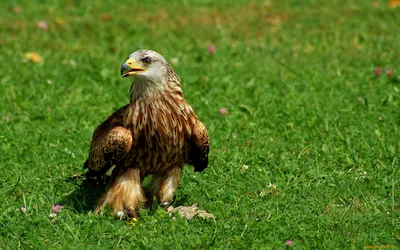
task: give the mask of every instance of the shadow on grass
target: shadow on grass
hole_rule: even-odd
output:
[[[64,197],[61,204],[65,204],[70,207],[75,209],[79,213],[86,213],[90,211],[93,211],[96,205],[96,202],[100,195],[104,193],[105,189],[105,185],[101,185],[88,180],[79,176],[80,177],[74,178],[70,178],[64,181],[73,182],[76,186],[75,191]]]

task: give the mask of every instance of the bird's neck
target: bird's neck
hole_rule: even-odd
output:
[[[159,83],[135,81],[131,86],[130,91],[130,103],[134,103],[139,100],[148,100],[161,99],[167,96],[173,96],[179,99],[183,98],[183,94],[179,82],[172,81],[167,81],[163,83]]]
[[[146,80],[148,81],[135,80],[132,84],[130,90],[130,102],[133,103],[137,100],[141,98],[147,99],[150,98],[156,93],[162,92],[163,88],[163,84],[161,83],[156,83]]]

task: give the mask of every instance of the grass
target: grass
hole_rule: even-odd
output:
[[[385,1],[254,1],[189,1],[177,0],[167,4],[161,1],[113,1],[69,1],[9,1],[0,8],[0,59],[2,66],[0,73],[0,167],[2,174],[0,186],[0,246],[6,249],[27,248],[59,248],[184,249],[209,248],[246,249],[250,248],[281,249],[290,248],[285,242],[292,239],[294,249],[326,248],[330,249],[359,248],[366,246],[400,246],[400,133],[400,85],[399,74],[400,43],[399,8],[390,9]],[[82,165],[87,156],[93,130],[112,112],[128,102],[129,81],[120,77],[118,69],[130,53],[141,48],[150,48],[159,52],[168,60],[176,57],[179,63],[173,67],[183,82],[184,94],[208,129],[211,139],[210,166],[204,173],[194,173],[190,167],[185,169],[177,196],[176,205],[191,205],[198,202],[200,207],[216,216],[216,221],[196,219],[189,221],[179,217],[173,220],[161,209],[144,210],[137,223],[116,220],[107,213],[94,217],[84,200],[87,195],[79,191],[80,181],[70,182],[64,181],[75,174],[83,173]],[[23,62],[26,52],[37,52],[43,59],[42,63]],[[65,207],[55,220],[48,219],[53,204],[62,203]],[[209,55],[206,48],[211,44],[216,44],[216,54]],[[48,24],[48,30],[39,29],[36,23],[42,20]],[[373,69],[383,67],[382,75],[376,76]],[[223,106],[230,112],[224,116],[218,112]],[[385,69],[393,69],[393,78],[385,74]],[[17,209],[22,206],[26,207],[26,214]],[[13,11],[16,6],[20,6],[20,14]],[[247,171],[241,171],[243,165],[249,166]]]

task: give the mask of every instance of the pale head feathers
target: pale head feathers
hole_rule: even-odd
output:
[[[133,82],[130,91],[131,97],[131,101],[133,101],[140,97],[153,98],[155,94],[159,94],[164,91],[177,93],[178,91],[181,95],[181,86],[180,81],[178,77],[169,65],[165,58],[158,53],[154,51],[150,50],[139,50],[134,52],[130,55],[128,60],[133,60],[137,66],[145,70],[136,73],[133,77]]]

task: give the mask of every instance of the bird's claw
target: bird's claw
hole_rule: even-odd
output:
[[[171,203],[169,202],[164,202],[159,205],[162,206],[165,210],[169,210],[168,209],[171,205]]]
[[[117,211],[114,215],[115,218],[119,220],[124,220],[126,219],[126,215],[124,211]]]

